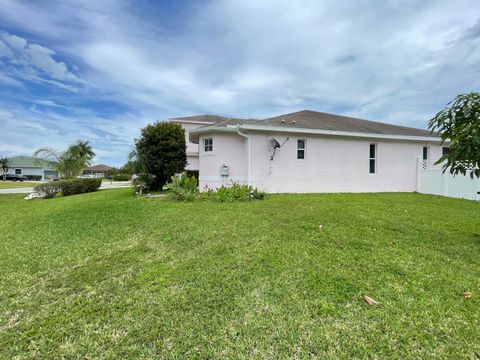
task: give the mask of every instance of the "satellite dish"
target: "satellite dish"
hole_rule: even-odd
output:
[[[272,137],[270,141],[273,148],[273,152],[270,158],[270,159],[272,162],[275,156],[275,152],[276,154],[277,149],[280,150],[281,146],[286,143],[289,139],[289,137],[287,137],[285,141],[281,144],[274,138]]]
[[[281,146],[279,142],[274,138],[272,136],[271,140],[272,146],[274,150],[277,149],[281,148]]]

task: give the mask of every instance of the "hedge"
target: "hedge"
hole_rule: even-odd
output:
[[[130,181],[131,179],[131,175],[123,173],[121,173],[113,176],[112,180],[115,181]]]
[[[101,179],[83,178],[78,178],[76,179],[71,179],[56,181],[45,183],[38,185],[34,188],[35,191],[40,193],[45,194],[45,198],[51,198],[55,197],[59,192],[64,196],[68,196],[72,195],[85,193],[97,191],[101,185],[102,181]]]
[[[42,177],[41,175],[27,175],[23,176],[25,177],[27,181],[41,181]]]

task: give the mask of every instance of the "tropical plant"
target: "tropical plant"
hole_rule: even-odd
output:
[[[141,131],[141,137],[135,140],[135,152],[137,158],[145,172],[151,175],[148,185],[150,189],[154,191],[162,189],[162,188],[170,178],[176,174],[183,172],[187,163],[186,152],[185,133],[182,127],[178,124],[166,122],[158,122],[146,126]]]
[[[229,186],[222,186],[217,189],[205,189],[207,190],[201,194],[204,199],[208,199],[219,202],[251,201],[252,200],[264,200],[265,193],[251,186],[238,184],[239,183],[234,183]]]
[[[91,161],[95,155],[88,141],[79,141],[77,143],[70,145],[66,151],[62,152],[46,147],[38,149],[33,155],[39,158],[39,162],[47,166],[51,166],[57,170],[62,178],[70,178],[79,175],[85,167],[89,166]]]
[[[8,172],[8,170],[10,166],[10,159],[6,157],[2,157],[4,158],[0,158],[0,168],[2,172],[3,181],[6,181],[6,176]]]
[[[78,140],[75,144],[71,145],[70,146],[68,151],[70,151],[72,155],[73,156],[79,158],[84,159],[86,165],[90,165],[90,161],[95,157],[95,153],[92,148],[88,141],[86,141]]]
[[[181,201],[194,201],[198,193],[198,185],[197,181],[195,177],[190,177],[184,173],[179,176],[172,176],[171,181],[163,186],[163,190],[169,191],[169,195],[176,200]]]
[[[439,159],[436,163],[441,163],[445,161],[443,168],[444,173],[448,168],[450,173],[455,175],[460,174],[466,175],[470,171],[470,176],[480,178],[480,93],[476,92],[459,95],[453,100],[449,102],[446,108],[436,114],[436,116],[429,121],[429,128],[433,131],[439,131],[442,143],[448,142],[450,151]]]

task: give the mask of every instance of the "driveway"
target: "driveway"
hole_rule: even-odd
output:
[[[131,185],[130,181],[120,181],[116,182],[103,182],[100,188],[100,190],[105,189],[110,189],[121,188],[130,187]],[[25,187],[23,188],[18,188],[0,189],[0,194],[6,194],[25,193],[32,193],[33,191],[33,187]]]

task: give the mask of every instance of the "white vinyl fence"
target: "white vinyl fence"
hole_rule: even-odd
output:
[[[425,194],[429,194],[440,195],[450,197],[474,200],[480,200],[480,179],[474,178],[473,180],[469,175],[459,175],[453,176],[448,172],[442,173],[441,165],[435,165],[431,162],[419,159],[417,165],[417,192]]]

